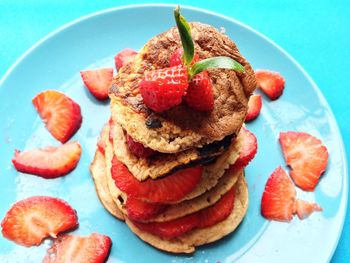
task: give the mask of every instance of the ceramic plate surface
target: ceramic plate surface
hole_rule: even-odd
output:
[[[257,135],[259,145],[258,154],[246,170],[246,177],[249,185],[250,205],[244,221],[234,233],[214,244],[200,247],[194,255],[173,255],[161,252],[149,246],[134,235],[123,222],[118,221],[105,211],[98,199],[89,172],[89,166],[95,152],[97,139],[103,125],[109,118],[109,104],[97,102],[86,90],[79,75],[80,70],[105,66],[114,67],[114,54],[126,47],[140,49],[149,39],[174,25],[173,6],[161,5],[142,5],[108,10],[88,16],[73,22],[52,33],[29,50],[16,62],[2,79],[0,89],[0,219],[4,216],[9,207],[17,200],[34,195],[47,195],[63,198],[77,210],[80,226],[74,233],[85,234],[99,232],[110,236],[114,243],[108,262],[277,262],[328,262],[335,249],[342,229],[347,199],[348,184],[347,179],[347,167],[342,140],[335,120],[326,101],[315,84],[301,67],[285,52],[265,37],[237,21],[207,11],[183,7],[183,14],[190,21],[200,21],[225,30],[255,69],[264,68],[280,72],[287,79],[284,95],[276,101],[271,101],[264,97],[262,112],[257,120],[246,126]],[[306,131],[322,139],[331,154],[328,167],[314,193],[298,192],[298,197],[319,203],[325,210],[321,213],[315,213],[305,221],[295,219],[290,223],[269,222],[260,215],[260,201],[267,178],[277,166],[281,165],[286,168],[278,141],[279,132],[289,130]],[[79,165],[72,173],[62,178],[47,180],[35,176],[17,173],[10,162],[15,148],[22,150],[59,144],[46,130],[31,101],[36,94],[47,89],[56,89],[65,93],[81,105],[84,123],[72,140],[77,140],[82,144],[83,152]],[[0,236],[0,262],[40,262],[50,244],[49,240],[39,247],[30,248],[20,247]]]

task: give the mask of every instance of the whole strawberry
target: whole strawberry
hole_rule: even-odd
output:
[[[180,104],[185,93],[188,87],[188,81],[187,70],[182,67],[171,67],[173,68],[168,68],[151,71],[145,73],[139,85],[140,92],[145,104],[155,112],[162,112],[167,110],[175,106]]]

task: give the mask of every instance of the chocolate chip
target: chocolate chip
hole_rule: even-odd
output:
[[[151,129],[160,128],[162,127],[162,123],[161,122],[158,118],[154,118],[153,116],[149,116],[146,121],[145,123],[148,128]]]

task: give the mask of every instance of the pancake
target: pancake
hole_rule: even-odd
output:
[[[200,182],[192,192],[187,195],[182,199],[173,203],[179,203],[183,201],[192,199],[197,197],[201,195],[215,186],[228,168],[232,164],[236,161],[239,155],[239,151],[241,147],[241,134],[239,134],[237,140],[229,146],[228,150],[223,154],[217,158],[215,162],[203,166],[202,178]],[[126,194],[119,190],[115,184],[111,174],[111,163],[114,155],[114,151],[113,146],[108,137],[109,130],[109,126],[105,126],[105,130],[102,134],[102,139],[106,146],[105,150],[106,170],[107,181],[110,192],[113,199],[116,203],[123,203],[126,199]]]
[[[106,173],[106,165],[104,155],[97,150],[95,154],[94,159],[90,166],[90,172],[93,179],[97,194],[101,202],[107,211],[120,220],[124,220],[124,215],[118,208],[112,198],[110,194],[107,182]]]
[[[114,124],[110,127],[113,139],[114,153],[120,162],[127,166],[127,167],[134,177],[141,181],[145,180],[149,178],[155,179],[166,175],[180,169],[200,164],[204,164],[214,160],[216,156],[222,154],[230,145],[232,141],[230,137],[226,137],[223,141],[212,143],[203,148],[194,148],[174,154],[156,153],[154,156],[146,158],[138,157],[130,152],[126,140],[126,136],[121,126],[117,124]]]
[[[125,221],[130,228],[140,239],[161,250],[174,253],[193,253],[196,247],[216,241],[233,232],[238,226],[244,217],[246,213],[248,205],[248,190],[246,182],[243,176],[241,176],[238,181],[235,187],[235,191],[234,208],[229,216],[224,220],[213,226],[201,229],[195,229],[176,238],[170,239],[166,239],[138,229],[126,216]]]
[[[211,26],[199,23],[191,23],[193,40],[195,45],[195,51],[201,59],[217,56],[226,56],[235,59],[245,67],[246,72],[240,73],[226,69],[209,69],[208,73],[212,81],[214,94],[214,110],[209,112],[200,112],[192,109],[182,104],[160,114],[156,114],[146,107],[139,92],[138,85],[145,71],[168,67],[171,55],[181,44],[177,28],[173,28],[153,38],[145,45],[134,59],[121,68],[113,82],[110,92],[112,117],[115,122],[120,124],[132,138],[157,151],[165,153],[176,153],[191,148],[200,147],[214,141],[219,141],[229,135],[237,135],[245,119],[249,97],[257,86],[254,72],[250,65],[239,52],[234,42],[227,36],[221,33]]]

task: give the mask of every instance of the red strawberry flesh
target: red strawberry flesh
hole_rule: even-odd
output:
[[[198,111],[209,111],[213,110],[214,106],[214,97],[212,83],[207,71],[204,71],[194,76],[190,83],[186,94],[184,100],[188,106]]]
[[[243,126],[241,132],[243,133],[242,136],[243,137],[242,148],[239,156],[235,163],[232,166],[232,168],[240,169],[248,165],[251,160],[253,160],[253,159],[257,152],[257,147],[258,147],[257,143],[257,139],[254,134],[244,127]]]
[[[150,203],[139,200],[134,198],[128,197],[125,205],[127,210],[128,216],[131,220],[138,221],[143,221],[148,220],[162,212],[164,210],[166,206],[164,205],[154,203]]]
[[[298,218],[302,220],[310,216],[313,212],[318,211],[322,211],[322,209],[318,204],[314,203],[310,203],[306,201],[302,200],[297,200],[296,203],[296,211]]]
[[[260,95],[253,95],[249,98],[248,105],[248,109],[245,121],[248,122],[253,120],[257,118],[259,114],[262,107],[262,99]]]
[[[169,203],[177,201],[181,199],[193,190],[197,186],[201,179],[202,171],[202,167],[199,166],[183,169],[165,177],[156,180],[150,179],[141,182],[134,178],[125,165],[123,164],[114,156],[112,161],[111,174],[116,186],[130,197],[153,203]]]
[[[40,245],[43,239],[49,236],[54,237],[59,233],[76,228],[78,225],[78,221],[76,211],[67,203],[61,199],[45,196],[33,196],[15,203],[6,214],[1,223],[2,233],[4,237],[21,245],[27,246]]]
[[[291,180],[285,171],[279,166],[272,174],[268,179],[263,193],[261,205],[261,212],[264,217],[270,220],[283,221],[288,221],[292,220],[295,209],[296,195],[296,191],[294,186]]]
[[[306,191],[313,191],[318,183],[320,177],[326,169],[328,161],[328,153],[327,148],[323,145],[322,141],[307,133],[290,131],[288,132],[281,132],[279,138],[286,163],[292,168],[290,174],[296,185]]]
[[[32,174],[43,177],[48,179],[55,178],[65,175],[72,171],[77,165],[80,159],[81,155],[81,145],[77,142],[72,142],[56,147],[49,147],[41,149],[34,149],[22,152],[16,150],[14,157],[12,160],[14,167],[20,172]]]
[[[257,70],[255,73],[256,78],[258,83],[258,85],[261,89],[271,100],[275,100],[281,96],[283,92],[284,88],[285,82],[284,78],[277,72],[270,71],[266,70]]]
[[[138,157],[142,158],[146,158],[151,156],[155,154],[156,152],[153,150],[145,146],[139,142],[135,141],[128,133],[126,136],[127,145],[131,153]]]
[[[137,52],[129,48],[126,48],[120,52],[114,57],[115,63],[115,65],[118,71],[122,67],[127,63],[134,59],[134,58],[137,54]]]
[[[82,120],[80,106],[75,102],[71,99],[62,93],[52,90],[48,90],[38,94],[32,101],[35,107],[42,119],[50,133],[58,140],[63,143],[67,142],[76,132],[80,128]]]
[[[111,88],[113,77],[113,68],[103,68],[99,69],[93,70],[80,71],[81,77],[85,85],[94,97],[99,100],[105,100],[109,98],[108,93],[109,95],[109,89]]]
[[[54,241],[53,246],[49,250],[43,261],[45,263],[55,263],[80,262],[103,263],[107,260],[112,243],[111,239],[107,236],[97,233],[93,233],[88,236],[83,237],[75,235],[63,235]]]

